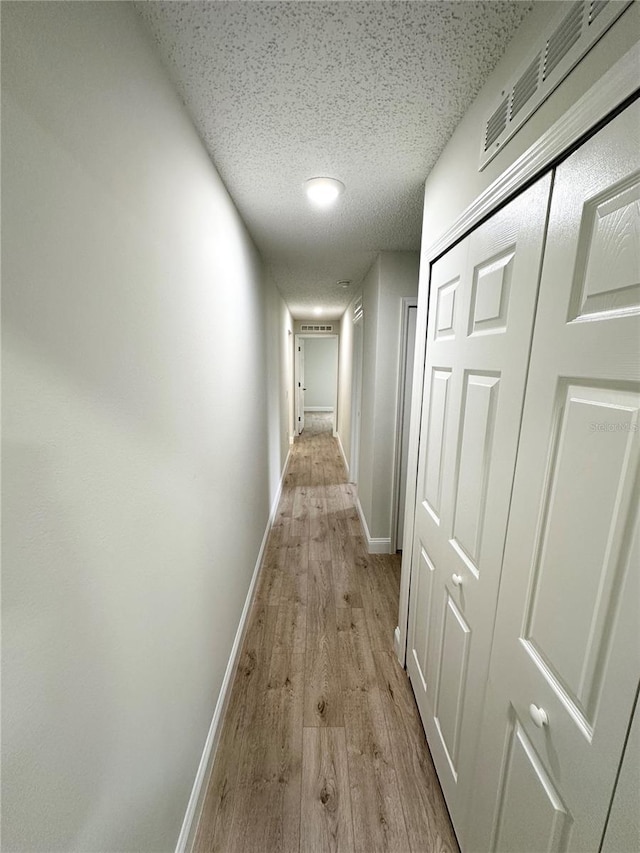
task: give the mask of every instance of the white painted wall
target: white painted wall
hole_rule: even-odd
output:
[[[336,404],[337,373],[338,363],[338,337],[328,338],[305,338],[305,410],[333,410]]]
[[[399,367],[402,298],[417,295],[419,264],[418,254],[411,252],[381,252],[363,282],[364,341],[363,386],[360,460],[358,495],[371,538],[390,539],[392,523],[393,474]]]
[[[129,3],[29,3],[2,6],[4,458],[2,817],[3,849],[14,851],[171,851],[175,846],[260,546],[285,452],[287,398],[278,394],[276,362],[284,363],[289,315],[274,289],[265,288],[259,256]],[[281,343],[267,351],[269,336]],[[269,393],[278,403],[267,412]]]
[[[269,478],[270,494],[274,495],[278,488],[281,474],[289,452],[290,438],[293,432],[293,349],[291,343],[293,339],[293,322],[289,311],[271,277],[266,275],[266,303],[267,315],[266,320],[268,332],[266,337],[268,386],[271,391],[268,395],[269,463]]]

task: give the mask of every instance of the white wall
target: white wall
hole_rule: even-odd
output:
[[[266,301],[260,258],[129,3],[22,3],[2,5],[3,121],[2,157],[4,406],[3,699],[3,849],[14,851],[171,851],[176,842],[260,546],[285,450],[287,399],[278,398],[275,364],[284,358],[287,313],[273,288]],[[281,334],[280,347],[268,354],[265,339]],[[267,393],[279,400],[267,421]]]
[[[293,335],[293,321],[289,311],[272,279],[267,274],[267,369],[268,381],[269,477],[270,495],[274,494],[279,485],[280,477],[289,453],[290,437],[293,433]]]
[[[304,379],[306,388],[304,405],[306,410],[333,410],[336,404],[337,373],[338,361],[338,338],[321,338],[305,338],[305,348]]]
[[[363,319],[364,325],[362,413],[358,495],[371,538],[390,539],[392,526],[393,474],[399,371],[402,297],[417,296],[419,265],[418,253],[410,252],[381,252],[363,282]]]

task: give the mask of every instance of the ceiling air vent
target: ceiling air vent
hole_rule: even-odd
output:
[[[536,110],[551,94],[631,3],[608,0],[575,0],[571,4],[567,3],[532,50],[527,60],[510,79],[505,81],[485,119],[480,158],[480,172]]]
[[[333,332],[333,325],[308,325],[302,324],[300,328],[301,332]]]

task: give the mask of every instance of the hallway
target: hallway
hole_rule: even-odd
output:
[[[430,757],[409,682],[393,654],[392,639],[397,617],[400,558],[367,554],[351,486],[347,482],[339,450],[326,417],[311,414],[304,432],[294,443],[276,519],[272,529],[195,842],[194,851],[282,853],[286,851],[394,851],[398,853],[458,850]]]

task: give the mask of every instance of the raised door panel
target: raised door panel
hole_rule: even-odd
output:
[[[445,428],[449,398],[449,384],[451,377],[451,369],[434,369],[431,374],[431,386],[429,398],[426,443],[426,462],[424,472],[424,481],[423,498],[426,508],[431,514],[435,522],[439,523],[442,488],[443,462],[445,453],[446,433]]]
[[[640,307],[637,258],[640,252],[636,190],[640,164],[640,108],[636,102],[557,168],[552,201],[504,562],[473,804],[465,833],[469,849],[490,849],[505,812],[527,816],[532,849],[547,849],[548,819],[531,812],[499,760],[514,713],[549,784],[569,817],[559,838],[560,851],[598,850],[640,679],[640,558],[639,535],[640,491]]]
[[[455,827],[460,828],[467,807],[483,698],[514,469],[550,187],[550,177],[540,181],[439,260],[432,273],[418,468],[418,488],[410,597],[408,668],[434,759]],[[427,564],[429,568],[429,606],[425,603]]]
[[[491,469],[492,455],[494,450],[493,437],[499,390],[499,376],[470,373],[465,377],[459,439],[459,459],[457,469],[457,479],[454,500],[454,513],[451,545],[459,554],[476,578],[479,572],[481,542],[487,503],[488,474]]]
[[[416,610],[409,637],[409,643],[417,672],[420,678],[423,691],[427,691],[433,682],[433,666],[432,661],[434,650],[434,645],[431,641],[433,618],[433,611],[435,606],[434,595],[434,583],[435,569],[423,545],[420,552],[415,581],[415,590]]]
[[[490,849],[499,853],[555,853],[562,849],[564,840],[571,826],[571,817],[523,727],[513,714],[513,721],[509,728],[500,781],[500,788],[503,794],[500,800],[500,809],[495,821],[495,828]]]
[[[460,728],[463,712],[464,688],[466,683],[469,652],[470,630],[462,614],[450,595],[446,591],[439,654],[438,680],[436,692],[434,720],[452,773],[457,778]]]

